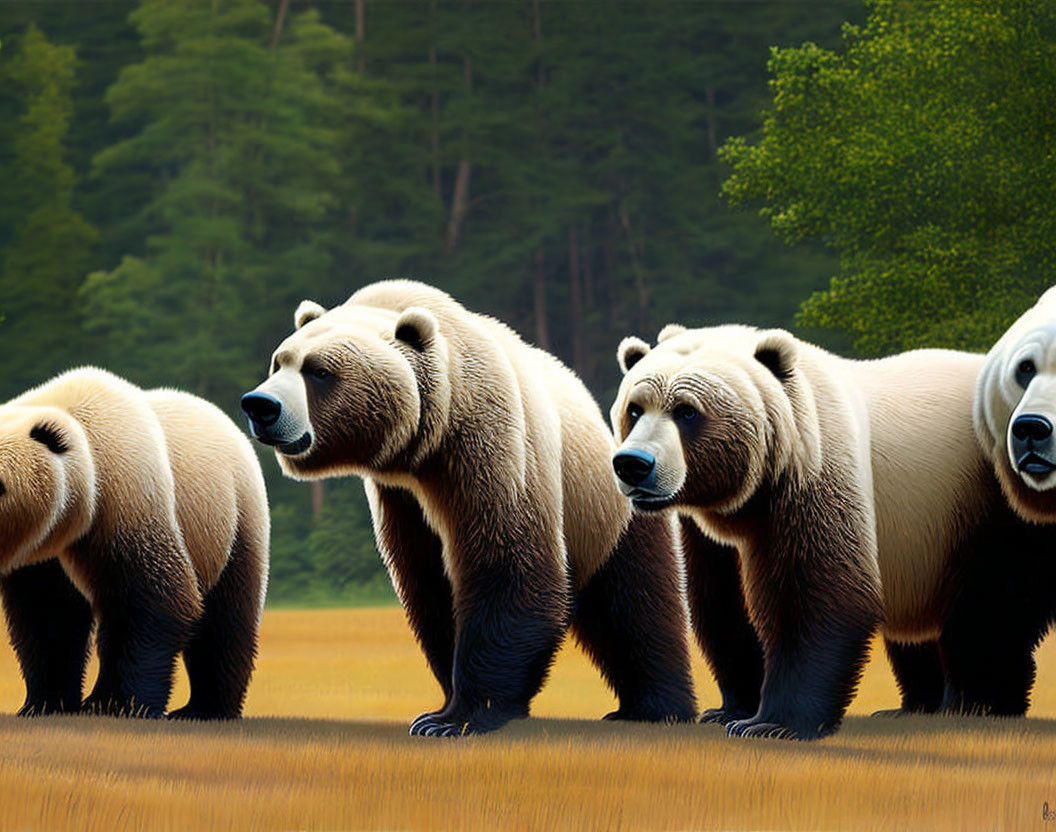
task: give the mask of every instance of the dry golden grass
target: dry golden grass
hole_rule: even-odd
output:
[[[148,829],[675,829],[708,828],[1026,829],[1041,825],[1044,802],[1056,805],[1056,643],[1042,646],[1035,706],[1028,720],[874,719],[854,715],[835,737],[813,744],[728,740],[717,726],[638,726],[601,723],[595,719],[615,704],[581,653],[567,646],[534,710],[537,718],[517,723],[494,735],[457,741],[409,738],[405,726],[415,714],[438,703],[438,692],[397,608],[330,611],[270,611],[265,615],[262,654],[243,722],[201,725],[63,717],[29,720],[0,715],[0,828],[101,830]],[[895,686],[882,659],[872,661],[852,715],[895,704]],[[12,713],[22,699],[22,686],[11,650],[0,649],[0,708]],[[702,705],[716,702],[714,687],[700,662],[695,671]],[[174,705],[181,704],[187,687],[181,678]]]

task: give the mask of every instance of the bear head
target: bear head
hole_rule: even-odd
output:
[[[412,306],[399,311],[351,301],[329,310],[311,301],[303,301],[295,313],[295,332],[281,343],[272,356],[269,378],[241,399],[254,437],[274,447],[281,467],[287,475],[301,480],[351,474],[365,476],[406,469],[429,452],[439,435],[438,425],[445,420],[450,405],[446,342],[436,317],[427,309]]]
[[[7,405],[0,407],[0,575],[31,561],[55,554],[88,531],[95,509],[95,475],[87,439],[81,426],[65,412],[56,408]]]
[[[639,510],[658,510],[673,506],[731,514],[746,503],[763,482],[790,469],[800,470],[817,451],[817,418],[799,370],[799,343],[784,330],[762,331],[740,325],[691,330],[674,324],[662,329],[655,349],[635,337],[623,339],[617,355],[624,377],[610,415],[619,446],[612,460],[621,489]]]
[[[993,464],[1004,493],[1015,510],[1026,520],[1036,522],[1056,522],[1056,439],[1053,435],[1056,422],[1056,289],[1050,289],[1008,329],[989,352],[977,380],[974,402],[974,424],[978,438]]]

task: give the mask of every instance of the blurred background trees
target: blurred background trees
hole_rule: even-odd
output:
[[[14,0],[0,12],[0,347],[9,360],[0,387],[4,399],[70,365],[98,362],[144,386],[168,384],[206,395],[236,418],[239,394],[259,382],[302,297],[333,305],[376,278],[407,276],[437,284],[475,310],[496,315],[573,366],[606,407],[618,382],[614,346],[630,331],[649,338],[669,320],[698,325],[729,321],[788,326],[830,347],[869,353],[927,343],[982,347],[1053,278],[1054,1],[880,2],[505,0],[150,0],[96,4]],[[313,488],[282,479],[269,453],[263,455],[274,515],[272,599],[280,601],[346,601],[388,593],[359,482],[344,479]]]

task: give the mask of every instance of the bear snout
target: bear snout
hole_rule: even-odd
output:
[[[280,417],[282,410],[281,402],[273,396],[261,392],[253,391],[242,396],[240,404],[243,411],[249,419],[256,435],[258,426],[263,427],[269,427],[275,424]]]
[[[613,459],[613,467],[618,477],[627,484],[633,486],[640,486],[654,473],[656,465],[655,457],[647,452],[635,449],[629,449],[615,453]]]
[[[1050,459],[1053,441],[1053,423],[1044,415],[1027,413],[1019,416],[1013,420],[1011,427],[1011,445],[1017,469],[1023,473],[1038,476],[1046,475],[1056,469],[1056,464]]]

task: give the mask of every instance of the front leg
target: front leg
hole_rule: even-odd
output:
[[[169,529],[149,527],[114,533],[109,540],[88,540],[77,545],[67,568],[76,569],[92,589],[93,603],[98,621],[96,642],[100,663],[98,680],[83,706],[87,712],[120,716],[163,717],[171,689],[176,656],[184,647],[202,610],[196,579],[187,554],[179,538]]]
[[[547,544],[536,528],[506,529],[481,529],[449,557],[455,576],[456,633],[451,699],[440,713],[420,717],[412,726],[410,733],[431,736],[462,736],[496,730],[510,720],[528,716],[530,701],[542,686],[568,623],[570,588],[557,536]],[[480,542],[494,540],[494,548],[485,549]]]
[[[0,579],[0,588],[10,636],[26,685],[26,699],[18,715],[35,715],[76,712],[81,708],[82,689],[93,617],[90,604],[71,582],[56,558],[44,562],[23,567]]]
[[[763,645],[765,668],[759,711],[752,718],[729,723],[729,736],[813,739],[835,732],[856,690],[868,652],[868,644],[881,618],[880,587],[875,568],[875,542],[871,532],[871,515],[862,498],[856,498],[835,472],[820,474],[818,483],[800,484],[794,494],[782,495],[773,501],[781,510],[768,511],[767,529],[746,553],[746,582],[751,613]]]
[[[719,687],[722,698],[721,707],[704,710],[700,722],[715,722],[725,725],[733,721],[750,718],[758,711],[764,668],[762,647],[749,617],[742,583],[739,556],[735,548],[718,543],[704,534],[691,518],[679,517],[690,614],[694,633]]]
[[[411,493],[403,489],[381,486],[370,480],[365,480],[365,486],[374,521],[378,546],[410,625],[444,694],[444,708],[451,698],[455,642],[454,631],[454,615],[451,584],[445,573],[440,539],[427,525],[420,505]],[[434,716],[436,712],[427,712],[418,719]]]

